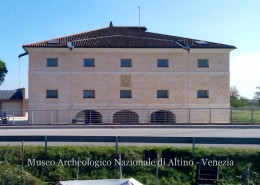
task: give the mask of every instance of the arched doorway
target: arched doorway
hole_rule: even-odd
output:
[[[102,116],[98,111],[92,110],[85,110],[83,111],[78,113],[76,117],[77,122],[82,122],[86,124],[93,123],[102,123]]]
[[[151,123],[170,124],[176,123],[176,116],[172,112],[164,110],[158,110],[160,111],[156,111],[152,113],[150,118],[151,122]]]
[[[139,123],[139,118],[138,114],[132,111],[126,110],[122,110],[117,112],[113,115],[113,123],[128,124],[135,124]]]

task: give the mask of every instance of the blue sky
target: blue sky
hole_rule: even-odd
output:
[[[24,52],[22,45],[25,44],[58,37],[96,29],[108,26],[111,20],[115,26],[138,26],[138,8],[139,4],[141,8],[141,25],[147,27],[149,32],[153,32],[186,37],[228,44],[236,46],[238,49],[232,51],[230,56],[231,76],[231,85],[236,86],[239,90],[241,95],[251,99],[256,91],[256,86],[260,85],[260,0],[254,0],[159,0],[85,0],[1,0],[0,3],[0,59],[6,62],[9,71],[4,82],[0,87],[0,89],[15,89],[19,87],[19,64],[18,55]],[[20,62],[21,80],[20,87],[28,88],[28,57],[22,57]]]

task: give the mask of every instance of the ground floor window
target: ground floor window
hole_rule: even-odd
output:
[[[86,123],[84,124],[97,123],[102,123],[102,116],[98,111],[92,110],[85,110],[83,111],[78,113],[76,117],[76,121],[80,123],[81,122]]]
[[[116,112],[113,116],[113,123],[128,124],[135,124],[139,123],[139,118],[138,114],[132,111],[127,110],[124,110]]]
[[[176,123],[176,117],[172,112],[164,110],[158,110],[160,111],[156,111],[151,114],[151,119],[150,117],[151,123],[156,123],[171,124]]]

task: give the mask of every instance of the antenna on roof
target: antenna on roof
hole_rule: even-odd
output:
[[[18,86],[20,89],[20,56],[19,59],[19,86]]]
[[[69,41],[68,43],[67,41],[67,46],[70,50],[71,51],[74,47],[73,42]]]
[[[139,31],[140,29],[140,6],[138,6],[139,12]]]

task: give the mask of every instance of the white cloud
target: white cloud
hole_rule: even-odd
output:
[[[230,66],[231,78],[231,86],[235,86],[237,87],[239,91],[241,96],[244,96],[250,99],[252,99],[254,95],[254,92],[256,92],[256,87],[260,85],[260,50],[259,52],[243,55],[233,58],[231,58]]]
[[[231,86],[235,86],[237,87],[239,91],[241,96],[244,96],[250,99],[252,99],[256,91],[256,87],[260,85],[260,52],[256,52],[258,53],[253,53],[239,56],[234,58],[231,58],[230,63],[230,82]]]

